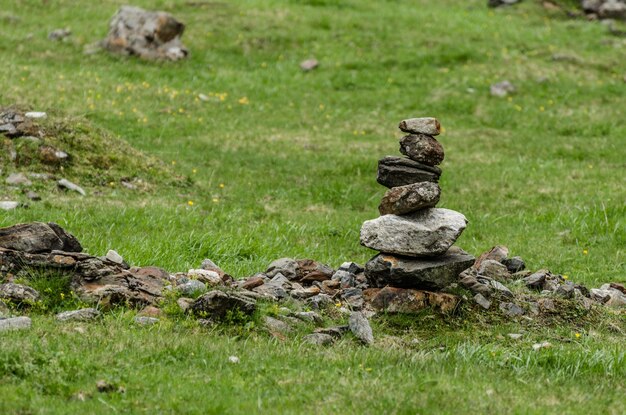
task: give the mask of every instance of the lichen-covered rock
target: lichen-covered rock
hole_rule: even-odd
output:
[[[168,13],[157,11],[148,11],[137,7],[122,6],[109,22],[109,32],[102,44],[104,48],[112,52],[127,55],[135,55],[144,59],[155,60],[170,60],[174,61],[182,59],[188,55],[188,51],[181,42],[181,37],[184,31],[185,26]]]
[[[411,213],[424,208],[435,207],[440,198],[441,190],[438,184],[433,182],[420,182],[409,185],[392,188],[386,192],[378,208],[381,215],[391,214],[400,215]]]
[[[429,208],[405,216],[391,215],[385,215],[378,218],[364,222],[361,229],[360,238],[361,244],[369,248],[385,253],[416,257],[423,256],[434,256],[444,254],[455,242],[467,225],[467,219],[460,213],[452,210],[439,208]]]
[[[411,160],[431,166],[439,165],[444,159],[444,151],[443,147],[436,139],[429,135],[423,134],[411,134],[403,137],[400,141],[400,152],[410,158]]]

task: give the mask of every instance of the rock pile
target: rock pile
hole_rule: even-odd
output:
[[[626,0],[582,0],[581,7],[590,19],[611,19],[626,20]]]
[[[373,294],[382,296],[381,300],[373,299],[373,303],[385,308],[386,299],[391,294],[406,296],[400,289],[439,290],[457,281],[460,273],[474,264],[474,257],[457,247],[452,246],[465,228],[467,223],[465,216],[453,210],[436,208],[441,192],[438,182],[441,172],[438,166],[444,159],[443,147],[434,137],[440,133],[440,123],[434,118],[415,118],[401,121],[399,128],[409,134],[400,139],[400,152],[407,157],[387,156],[380,160],[378,166],[378,182],[389,188],[379,206],[380,218],[364,222],[361,229],[360,240],[362,245],[381,252],[365,265],[365,274],[369,286],[387,291]],[[413,297],[439,299],[442,294],[417,291],[409,294]]]
[[[178,21],[168,13],[156,11],[147,11],[137,7],[122,6],[111,20],[109,26],[109,33],[102,43],[103,47],[112,52],[125,55],[134,55],[144,59],[153,60],[169,60],[174,61],[182,59],[188,55],[188,51],[180,40],[185,28],[184,24]]]

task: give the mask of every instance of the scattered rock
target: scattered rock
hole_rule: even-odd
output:
[[[525,263],[521,257],[518,256],[510,258],[507,258],[501,261],[507,268],[508,271],[512,274],[522,271],[525,269]]]
[[[85,197],[86,193],[84,189],[66,179],[61,179],[57,182],[58,188],[74,191]]]
[[[100,313],[97,309],[93,308],[86,308],[82,309],[62,312],[56,315],[56,319],[60,321],[87,321],[95,319],[99,317]]]
[[[6,184],[14,186],[30,186],[32,185],[32,181],[30,181],[24,173],[13,173],[9,175],[5,181]]]
[[[266,283],[254,288],[252,291],[275,300],[283,299],[288,297],[288,292],[279,284],[273,283],[269,282],[271,283]]]
[[[441,125],[437,119],[430,117],[424,117],[420,118],[413,118],[404,120],[399,123],[399,129],[404,132],[414,134],[424,134],[432,136],[435,136],[440,134]]]
[[[545,341],[546,342],[536,343],[532,345],[533,350],[537,351],[541,349],[553,347],[551,346],[553,345],[549,342]]]
[[[521,307],[514,303],[508,302],[502,302],[499,306],[500,310],[505,313],[508,317],[513,317],[520,316],[524,314],[524,310]]]
[[[460,213],[452,210],[439,208],[429,208],[405,216],[391,215],[385,215],[378,218],[364,222],[361,229],[360,240],[362,245],[381,252],[415,257],[420,256],[442,255],[448,250],[461,234],[467,224],[467,219]]]
[[[309,60],[305,60],[300,63],[300,67],[304,72],[308,72],[318,68],[319,64],[318,60],[314,59],[307,59]]]
[[[11,317],[13,318],[0,319],[0,331],[11,330],[27,329],[31,327],[32,323],[31,319],[27,317]]]
[[[265,283],[265,278],[262,276],[253,276],[242,282],[240,286],[242,289],[251,290]]]
[[[325,334],[329,335],[335,339],[339,339],[350,330],[349,326],[347,325],[343,325],[341,326],[337,326],[325,328],[318,328],[313,331],[316,333]]]
[[[523,336],[522,334],[518,333],[510,333],[506,335],[513,340],[518,340],[522,338]]]
[[[159,319],[154,317],[140,316],[136,316],[134,319],[135,323],[139,325],[145,325],[143,326],[149,325],[153,325],[159,322],[160,321]]]
[[[213,286],[222,285],[223,281],[219,274],[215,271],[203,269],[191,269],[187,271],[187,276],[192,279],[196,279],[196,280],[209,286]]]
[[[13,210],[19,207],[20,205],[20,203],[16,201],[0,201],[0,209],[7,211]]]
[[[459,274],[472,265],[474,258],[459,248],[454,248],[444,255],[437,257],[416,259],[390,255],[380,254],[376,256],[366,264],[365,275],[371,287],[383,287],[389,285],[397,287],[430,289],[439,290],[458,280]]]
[[[311,344],[318,346],[326,346],[330,345],[334,343],[335,339],[334,337],[328,334],[320,333],[313,333],[308,335],[303,338],[303,342]]]
[[[296,289],[294,289],[290,294],[292,298],[301,299],[305,299],[313,297],[319,294],[320,292],[320,288],[316,286],[312,286],[308,288]]]
[[[12,283],[7,283],[3,284],[0,284],[0,299],[8,300],[15,303],[21,304],[25,304],[32,303],[38,300],[40,296],[39,292],[32,288],[25,285]]]
[[[122,256],[118,254],[115,250],[109,250],[106,255],[105,258],[110,261],[120,265],[124,265],[124,260]]]
[[[446,313],[453,311],[460,301],[459,297],[451,294],[391,287],[385,287],[381,289],[375,288],[371,288],[364,291],[364,295],[370,305],[376,310],[391,313],[417,314],[421,311],[428,308],[432,308],[438,311]]]
[[[540,270],[522,279],[528,288],[538,290],[542,290],[547,277],[550,271],[544,270]]]
[[[379,160],[378,167],[377,182],[382,185],[389,188],[397,187],[425,181],[438,182],[442,171],[438,167],[430,166],[405,158],[392,156],[388,156]]]
[[[512,93],[516,90],[512,83],[505,81],[500,82],[490,85],[490,91],[491,95],[499,97],[504,97]]]
[[[67,162],[70,160],[69,154],[54,147],[47,145],[43,145],[39,147],[39,157],[41,162],[48,165],[58,166]],[[66,184],[71,182],[64,183],[60,185],[64,188]],[[67,187],[70,190],[79,191],[73,188]]]
[[[351,331],[363,344],[367,345],[371,345],[374,341],[374,339],[371,327],[368,321],[361,312],[355,311],[350,314],[349,321],[349,327]]]
[[[185,312],[187,311],[193,302],[194,300],[190,298],[182,297],[177,300],[177,304],[182,311]]]
[[[33,201],[40,201],[41,199],[40,195],[38,193],[29,190],[28,192],[27,190],[26,197],[29,199]]]
[[[297,312],[290,314],[294,317],[299,319],[303,321],[309,322],[317,324],[322,324],[323,322],[323,318],[317,313],[313,311],[308,311],[306,312]]]
[[[263,320],[264,320],[264,324],[268,331],[273,335],[278,334],[286,334],[293,331],[291,326],[285,322],[275,318],[269,316],[265,316]]]
[[[499,262],[503,262],[507,257],[509,253],[509,249],[506,246],[498,245],[492,248],[488,251],[480,255],[476,260],[473,269],[479,269],[483,261],[488,260],[493,260]]]
[[[229,356],[228,361],[233,364],[237,364],[241,362],[240,361],[239,357],[232,355],[234,356]]]
[[[207,289],[206,285],[202,282],[198,280],[190,280],[187,282],[176,286],[176,290],[183,295],[189,296],[193,295],[197,293],[204,293]]]
[[[438,184],[433,182],[420,182],[404,186],[395,187],[387,191],[382,200],[378,208],[381,215],[393,214],[400,215],[411,213],[421,209],[435,207],[440,198],[441,190]]]
[[[480,294],[486,297],[490,297],[492,293],[492,289],[488,284],[484,282],[484,279],[480,281],[478,279],[477,272],[473,269],[469,269],[464,271],[459,275],[460,281],[460,285],[464,288],[469,290],[476,295]]]
[[[491,307],[491,302],[485,298],[482,294],[478,293],[473,298],[476,303],[484,309],[487,310]]]
[[[503,264],[494,260],[488,259],[483,261],[482,261],[478,270],[478,275],[486,277],[498,281],[509,281],[511,276],[506,266]]]
[[[282,258],[274,261],[269,265],[265,273],[269,278],[273,278],[275,276],[280,273],[284,276],[289,280],[293,280],[297,279],[297,273],[298,263],[296,260],[289,258]]]
[[[342,291],[341,295],[342,303],[343,303],[353,310],[361,310],[364,305],[363,291],[359,288],[347,288]]]
[[[493,8],[503,6],[507,6],[515,4],[521,1],[522,0],[488,0],[488,6]]]
[[[444,151],[443,147],[436,139],[429,135],[423,134],[410,134],[400,139],[400,152],[410,158],[411,160],[431,166],[438,166],[444,159]]]
[[[104,48],[114,53],[139,56],[140,58],[152,60],[170,60],[174,61],[185,58],[188,54],[188,50],[182,45],[180,38],[184,32],[185,26],[168,13],[163,12],[147,11],[137,7],[122,6],[109,22],[109,32],[102,44]]]
[[[227,293],[222,291],[214,290],[201,296],[194,301],[189,308],[191,312],[197,316],[215,319],[222,319],[230,313],[238,311],[248,315],[252,314],[256,309],[256,301],[238,294],[239,293]]]
[[[326,294],[319,294],[306,300],[306,303],[314,310],[323,310],[326,308],[334,305],[334,302],[331,297]]]
[[[56,29],[52,31],[48,34],[48,39],[51,40],[56,41],[60,41],[64,40],[70,36],[72,32],[71,32],[70,28],[64,28],[62,29]]]

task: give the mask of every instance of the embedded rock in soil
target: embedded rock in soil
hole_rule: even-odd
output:
[[[430,258],[409,258],[384,254],[377,255],[366,264],[365,275],[371,287],[384,287],[388,285],[406,288],[415,288],[439,290],[454,282],[458,281],[460,273],[472,265],[474,257],[459,248],[455,247],[442,256]]]
[[[440,198],[441,190],[437,183],[429,182],[418,182],[410,185],[395,187],[387,191],[382,200],[378,208],[381,215],[391,214],[400,215],[411,213],[426,208],[435,207]]]
[[[30,222],[32,223],[19,224],[4,228],[0,228],[0,248],[30,253],[35,253],[50,252],[54,250],[60,250],[68,252],[78,252],[82,251],[82,247],[76,238],[54,223]]]
[[[406,216],[388,215],[364,222],[361,229],[360,238],[361,244],[372,249],[385,253],[416,257],[423,256],[431,256],[444,254],[455,242],[467,225],[467,219],[460,213],[452,210],[439,208],[428,208]]]
[[[425,181],[438,182],[442,170],[437,167],[427,165],[402,157],[388,156],[379,160],[378,165],[377,182],[382,185],[389,188],[397,187]]]
[[[364,291],[364,295],[367,301],[375,310],[390,313],[396,313],[415,314],[427,308],[433,308],[443,312],[449,312],[454,310],[460,301],[460,297],[450,294],[411,289],[391,287],[380,288],[371,288]]]
[[[106,49],[112,52],[127,55],[136,55],[143,59],[156,60],[177,60],[185,58],[188,54],[188,50],[183,46],[180,39],[184,31],[185,26],[168,13],[155,11],[147,11],[137,7],[123,6],[110,21],[108,35],[101,45]]]
[[[374,341],[372,330],[368,320],[365,317],[360,311],[355,311],[350,314],[349,321],[349,327],[352,332],[363,344],[367,345],[371,345]]]
[[[85,321],[92,320],[100,316],[100,312],[94,308],[86,308],[82,309],[62,312],[56,315],[56,319],[60,321]]]
[[[27,329],[31,327],[32,323],[31,319],[28,317],[12,317],[14,318],[0,319],[0,331],[11,330]]]
[[[28,286],[20,284],[10,283],[0,284],[0,299],[7,300],[11,302],[18,303],[32,303],[36,301],[40,296],[39,292],[32,288]]]
[[[444,159],[444,151],[443,147],[436,139],[429,135],[423,134],[411,134],[403,137],[400,141],[400,152],[410,158],[411,160],[431,166],[439,165]]]
[[[191,305],[189,309],[195,316],[212,319],[222,319],[231,313],[240,312],[250,316],[256,309],[256,301],[245,296],[234,293],[227,293],[222,291],[214,290],[203,295],[196,299]]]
[[[415,134],[425,134],[433,136],[439,135],[441,127],[439,122],[436,118],[428,117],[423,117],[419,118],[413,118],[404,120],[399,123],[399,129],[404,132]]]
[[[320,333],[313,333],[308,335],[303,338],[303,342],[319,346],[325,346],[330,345],[336,341],[334,337],[328,334]]]

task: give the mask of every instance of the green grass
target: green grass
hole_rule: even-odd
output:
[[[374,254],[357,243],[361,222],[377,216],[377,206],[384,189],[375,182],[377,158],[398,152],[398,120],[413,116],[437,116],[446,130],[440,139],[446,149],[440,206],[462,211],[471,222],[457,244],[475,255],[499,243],[525,259],[531,269],[547,268],[591,287],[610,281],[626,282],[624,161],[626,157],[626,82],[626,41],[609,35],[604,26],[547,12],[536,1],[496,10],[487,9],[484,1],[242,1],[236,2],[138,1],[133,3],[169,11],[188,25],[183,40],[192,53],[188,60],[175,63],[150,63],[103,54],[83,55],[83,47],[106,36],[107,21],[121,3],[108,0],[92,3],[64,0],[52,2],[4,0],[0,28],[0,105],[16,104],[48,112],[52,118],[75,120],[99,137],[114,137],[111,153],[128,144],[143,153],[135,164],[117,163],[104,181],[88,175],[89,165],[76,165],[72,178],[89,189],[88,197],[60,193],[40,184],[44,201],[0,216],[1,227],[30,220],[55,221],[76,235],[89,253],[101,255],[114,248],[132,265],[157,265],[174,272],[198,266],[207,257],[239,278],[264,269],[274,259],[285,256],[317,259],[336,267],[346,259],[362,263]],[[120,412],[232,412],[413,413],[418,412],[623,413],[624,375],[623,334],[585,326],[583,340],[574,340],[571,324],[531,327],[522,345],[496,336],[510,327],[501,321],[421,328],[421,318],[403,334],[408,341],[363,350],[350,340],[321,351],[290,341],[283,343],[255,334],[238,338],[169,322],[154,328],[136,328],[124,313],[107,317],[82,335],[39,316],[31,332],[3,334],[0,340],[0,410],[11,413],[111,412],[110,404]],[[100,377],[126,385],[127,394],[95,395],[84,403],[69,399],[80,390],[92,393]],[[128,174],[147,177],[155,185],[146,191],[130,191],[119,186],[119,179]],[[518,87],[510,99],[489,96],[489,84],[507,79]],[[67,43],[48,41],[48,31],[68,25],[74,33]],[[297,63],[314,55],[322,63],[316,71],[302,74]],[[152,175],[142,165],[143,157],[161,159],[168,165]],[[535,354],[529,345],[547,338],[556,346]],[[230,353],[242,357],[241,365],[228,365]],[[1,189],[3,198],[17,197],[10,189]],[[605,318],[623,325],[623,315]],[[3,176],[18,169],[4,164]],[[379,321],[381,336],[391,330]],[[211,97],[209,103],[197,99],[199,93]],[[91,154],[78,150],[84,161]],[[423,340],[412,347],[411,337]]]

